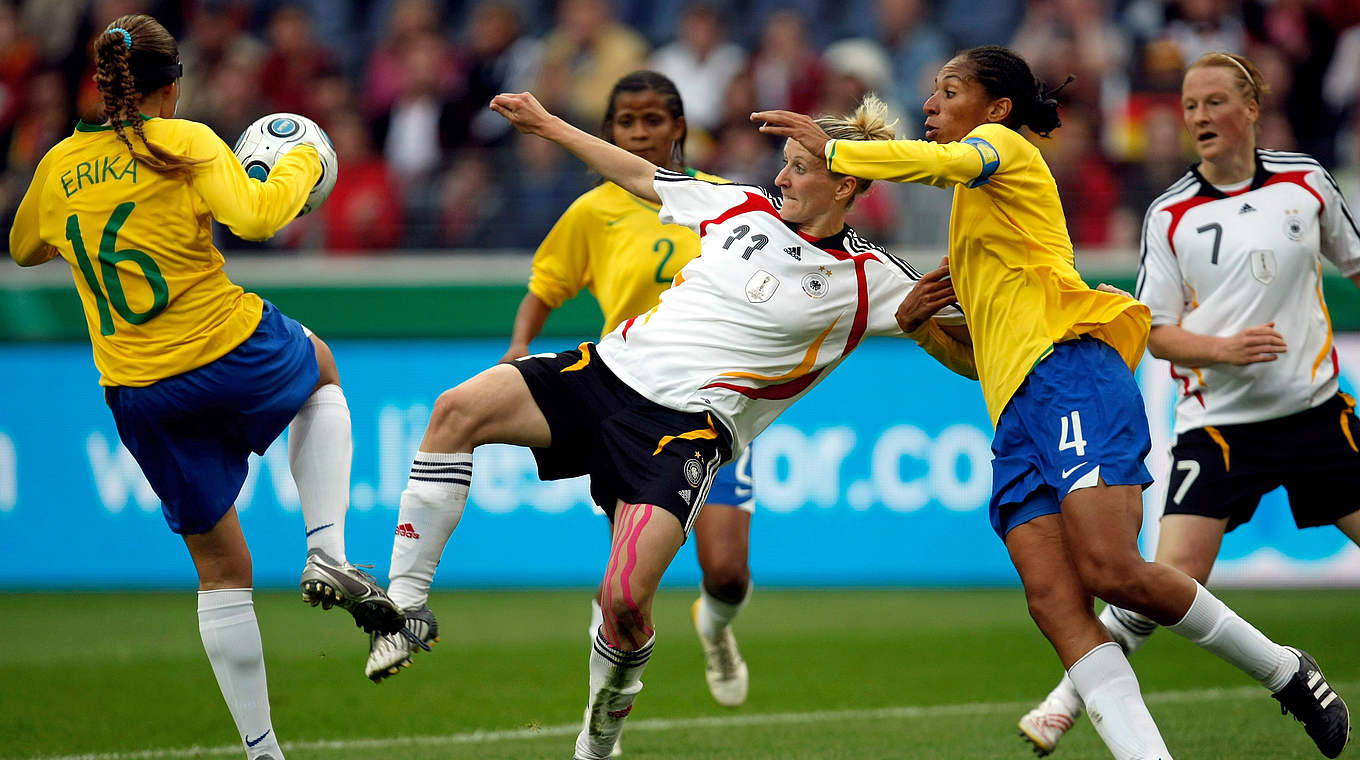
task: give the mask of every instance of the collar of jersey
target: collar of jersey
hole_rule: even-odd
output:
[[[75,128],[78,132],[92,132],[107,131],[112,129],[112,125],[98,125],[89,123],[80,118]],[[142,121],[149,121],[158,118],[144,114],[140,114]],[[135,123],[131,120],[125,120],[122,126],[133,126]]]
[[[1230,194],[1235,196],[1253,190],[1259,189],[1271,177],[1271,172],[1264,166],[1260,150],[1255,150],[1255,172],[1248,187]],[[1191,166],[1191,171],[1200,184],[1200,188],[1197,195],[1217,199],[1229,198],[1229,194],[1224,192],[1204,178],[1199,169],[1202,162],[1197,162]]]

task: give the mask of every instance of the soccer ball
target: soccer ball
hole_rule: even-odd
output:
[[[316,123],[305,117],[290,113],[275,113],[260,118],[245,129],[232,150],[251,178],[264,182],[278,159],[298,144],[311,144],[321,157],[322,172],[298,215],[304,215],[318,208],[334,188],[338,173],[338,157],[330,139]]]

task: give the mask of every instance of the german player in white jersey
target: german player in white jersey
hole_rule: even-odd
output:
[[[1155,559],[1206,583],[1224,534],[1251,518],[1263,494],[1283,485],[1299,528],[1333,524],[1360,544],[1360,513],[1353,498],[1337,495],[1360,493],[1360,424],[1356,423],[1353,399],[1338,389],[1338,361],[1322,287],[1322,259],[1328,259],[1360,286],[1360,231],[1330,174],[1309,155],[1257,149],[1254,128],[1266,85],[1249,59],[1235,55],[1210,52],[1189,66],[1183,85],[1183,117],[1201,160],[1151,205],[1145,218],[1137,297],[1151,308],[1150,352],[1169,361],[1179,395],[1175,412],[1176,441]],[[1020,729],[1041,755],[1049,753],[1084,708],[1068,677],[1045,700],[1021,720]],[[1142,615],[1110,605],[1099,616],[1113,637],[1129,654],[1141,646],[1157,625]],[[1342,737],[1322,749],[1331,758],[1345,745]]]
[[[755,186],[717,184],[660,168],[645,159],[573,127],[544,109],[530,93],[498,95],[490,105],[522,132],[558,142],[624,191],[661,206],[660,221],[688,226],[700,235],[700,254],[683,269],[655,307],[620,324],[596,345],[586,343],[570,352],[529,356],[490,368],[438,397],[401,499],[399,521],[414,529],[393,542],[390,595],[404,609],[425,605],[435,567],[465,508],[475,446],[494,441],[532,447],[543,479],[590,474],[592,497],[611,517],[613,541],[600,592],[604,615],[590,651],[588,720],[573,749],[578,760],[608,758],[638,693],[655,638],[650,608],[661,576],[688,535],[718,468],[731,460],[784,409],[809,390],[869,335],[904,336],[898,321],[918,327],[910,335],[954,370],[974,377],[971,351],[959,311],[949,307],[938,320],[924,318],[955,300],[943,267],[924,277],[845,227],[846,210],[868,182],[826,170],[824,162],[792,141],[785,146],[785,165],[776,179],[783,202]],[[825,128],[850,140],[889,139],[893,134],[878,98],[869,98],[853,118],[824,119]],[[408,618],[407,640],[423,638]]]

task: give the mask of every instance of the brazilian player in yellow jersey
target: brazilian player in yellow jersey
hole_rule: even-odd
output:
[[[245,238],[266,239],[297,215],[322,169],[314,146],[300,145],[281,157],[265,182],[250,180],[227,146],[204,125],[174,118],[181,68],[176,40],[149,15],[130,15],[117,18],[95,41],[96,83],[103,100],[104,124],[83,123],[44,156],[21,203],[10,234],[10,255],[23,267],[62,258],[70,265],[82,303],[105,395],[120,435],[160,499],[169,528],[182,535],[199,575],[198,616],[201,638],[249,759],[282,760],[283,754],[272,726],[259,630],[253,608],[251,559],[233,503],[245,480],[249,452],[261,453],[289,427],[289,459],[301,502],[309,550],[301,581],[304,601],[347,609],[367,631],[395,631],[405,623],[401,612],[374,581],[345,561],[344,530],[352,449],[349,410],[327,345],[256,295],[232,283],[222,271],[223,259],[210,240],[213,217]]]
[[[1091,596],[1140,613],[1231,662],[1264,685],[1301,720],[1321,749],[1339,751],[1332,738],[1348,735],[1349,715],[1311,695],[1306,682],[1317,666],[1307,655],[1269,640],[1181,570],[1143,560],[1136,543],[1142,520],[1141,490],[1152,480],[1142,461],[1151,447],[1145,412],[1132,374],[1145,348],[1150,325],[1149,308],[1112,288],[1088,289],[1078,275],[1054,179],[1037,148],[1019,133],[1024,126],[1043,138],[1060,125],[1055,99],[1020,56],[1005,48],[988,46],[963,51],[942,67],[924,107],[926,141],[833,142],[806,116],[776,111],[751,114],[765,132],[798,140],[838,173],[953,188],[949,259],[953,289],[969,322],[978,376],[995,427],[991,518],[1022,579],[1032,616],[1058,653],[1106,745],[1118,759],[1171,757],[1144,703],[1126,656],[1093,614]]]
[[[535,253],[528,291],[519,309],[505,361],[526,355],[551,311],[587,287],[605,312],[601,335],[610,333],[619,323],[654,308],[681,269],[700,253],[699,237],[690,229],[676,224],[661,224],[658,206],[606,180],[571,203]],[[694,529],[697,556],[702,574],[699,597],[692,606],[692,618],[706,656],[706,680],[715,702],[732,708],[745,702],[750,676],[730,627],[750,595],[749,533],[755,498],[749,446],[735,463],[720,469]],[[612,87],[601,129],[604,139],[645,158],[656,165],[713,182],[726,181],[686,167],[684,149],[687,132],[682,99],[672,80],[655,71],[637,71],[624,76]],[[597,600],[592,605],[591,638],[602,619]]]

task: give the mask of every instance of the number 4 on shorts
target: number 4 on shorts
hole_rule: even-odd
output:
[[[1061,431],[1058,451],[1063,451],[1069,449],[1074,449],[1077,456],[1083,456],[1086,443],[1083,436],[1079,411],[1075,410],[1067,416],[1061,417]],[[1072,437],[1069,439],[1069,432]]]

